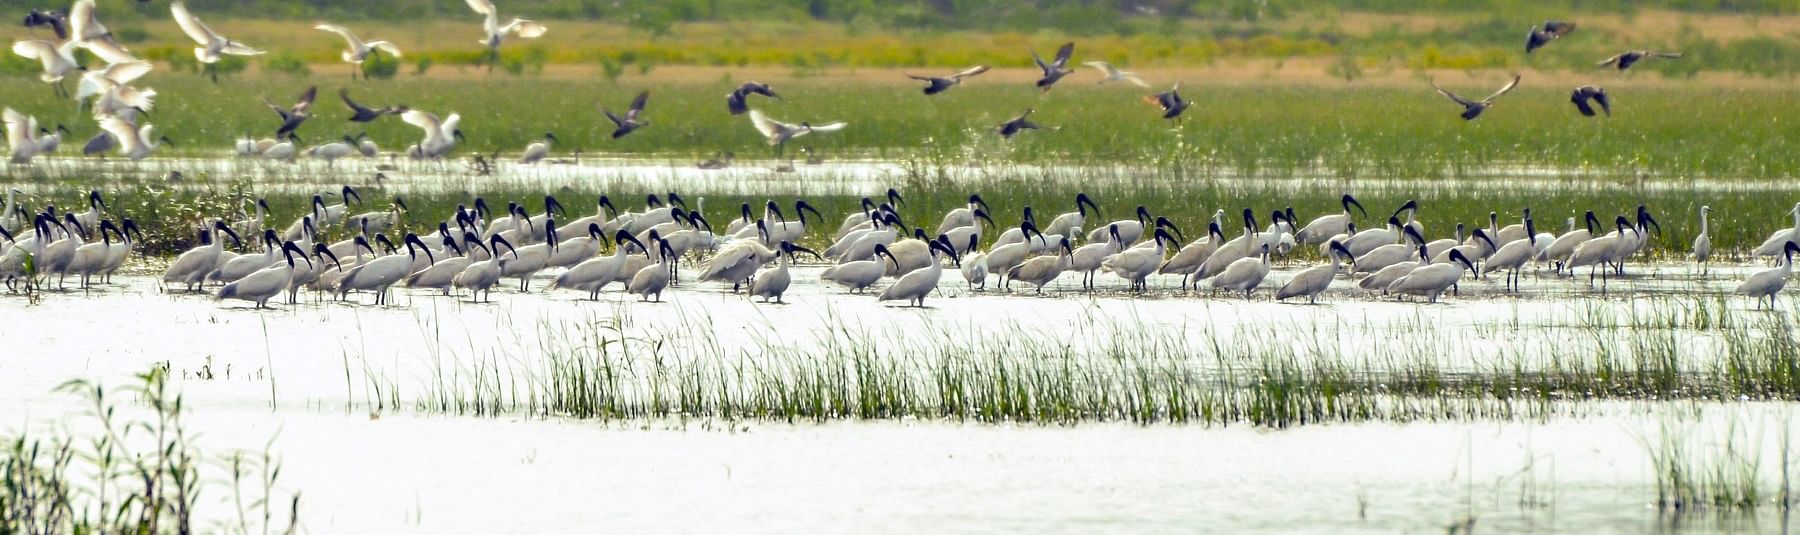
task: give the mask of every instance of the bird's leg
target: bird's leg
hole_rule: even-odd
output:
[[[210,79],[213,84],[217,84],[218,82],[217,72],[216,65],[212,63],[208,63],[205,68],[206,73],[209,75]]]

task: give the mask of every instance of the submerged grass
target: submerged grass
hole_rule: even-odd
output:
[[[824,329],[802,339],[763,339],[738,348],[720,345],[704,312],[687,313],[679,325],[643,328],[624,315],[540,323],[512,350],[465,355],[441,344],[432,348],[431,375],[408,400],[364,398],[367,408],[478,415],[524,414],[605,420],[676,417],[735,420],[944,419],[957,421],[1063,423],[1098,421],[1285,427],[1328,422],[1526,419],[1580,412],[1585,401],[1800,400],[1800,384],[1790,379],[1800,345],[1779,314],[1750,315],[1704,299],[1692,303],[1655,305],[1611,325],[1590,320],[1519,336],[1520,343],[1491,348],[1492,339],[1439,328],[1427,322],[1297,333],[1284,326],[1248,325],[1228,328],[1199,325],[1159,333],[1143,332],[1128,320],[1095,317],[1061,338],[1015,324],[971,329],[933,325],[891,330],[847,325]],[[1731,318],[1704,330],[1655,328],[1674,306],[1707,307],[1711,316]],[[380,389],[398,397],[399,383]]]
[[[141,418],[124,416],[106,388],[84,381],[71,381],[57,390],[85,397],[91,404],[88,415],[96,419],[97,430],[84,437],[71,431],[46,437],[21,434],[0,447],[0,533],[190,533],[202,531],[297,533],[299,494],[292,495],[284,510],[274,489],[280,474],[280,465],[267,450],[257,454],[237,452],[215,459],[203,454],[181,421],[186,411],[181,396],[168,389],[167,369],[157,368],[139,376],[140,383],[123,390],[146,405],[150,414]],[[214,505],[200,498],[204,490],[222,483],[228,484],[229,516],[203,514],[198,509]],[[230,472],[221,476],[213,464]]]

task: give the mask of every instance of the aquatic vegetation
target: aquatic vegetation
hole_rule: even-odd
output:
[[[104,386],[81,380],[71,381],[57,390],[86,398],[93,429],[21,434],[0,447],[0,533],[188,533],[209,529],[196,521],[196,509],[219,506],[200,497],[205,490],[224,483],[236,509],[235,522],[223,528],[238,532],[295,533],[298,528],[298,494],[292,494],[284,510],[274,489],[282,469],[267,450],[256,454],[236,452],[217,458],[204,455],[181,421],[187,411],[182,396],[169,387],[166,369],[158,368],[138,376],[142,383],[120,390],[143,404],[149,413],[133,417],[135,407],[120,405]]]

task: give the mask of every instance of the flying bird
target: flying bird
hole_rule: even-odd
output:
[[[276,132],[276,138],[283,138],[294,132],[303,122],[311,116],[310,107],[316,98],[316,85],[307,89],[291,107],[285,108],[271,101],[267,97],[263,97],[263,102],[280,117],[282,123]]]
[[[332,24],[319,24],[314,29],[335,33],[342,37],[347,43],[348,49],[342,52],[341,56],[344,61],[357,67],[352,70],[352,79],[356,78],[356,73],[361,67],[366,58],[377,51],[387,53],[396,58],[401,57],[401,51],[393,44],[384,40],[364,41],[358,37],[347,28],[343,26]]]
[[[71,38],[78,41],[86,41],[99,40],[112,41],[112,33],[98,21],[95,15],[95,0],[77,0],[72,6],[68,14],[67,21]]]
[[[1602,88],[1590,85],[1584,85],[1575,89],[1571,96],[1571,101],[1584,116],[1593,117],[1596,113],[1589,101],[1599,104],[1603,112],[1610,118],[1610,99],[1606,91]]]
[[[649,92],[644,90],[633,100],[627,112],[622,117],[602,107],[603,113],[617,126],[611,136],[614,140],[620,138],[638,129],[648,126],[649,122],[639,118],[647,103]]]
[[[778,99],[782,98],[767,84],[754,81],[749,81],[742,84],[727,95],[727,103],[730,114],[735,115],[743,114],[749,110],[747,102],[748,95],[759,94],[769,97]]]
[[[543,36],[547,31],[547,27],[531,20],[516,17],[504,25],[500,24],[497,9],[491,0],[466,0],[467,5],[478,14],[484,15],[484,38],[477,41],[488,48],[489,54],[489,72],[498,61],[498,51],[505,36],[515,32],[520,38],[533,39]]]
[[[23,20],[23,26],[30,27],[46,26],[50,28],[59,40],[68,40],[67,18],[60,12],[55,10],[46,10],[32,9]]]
[[[1573,31],[1576,27],[1575,23],[1555,21],[1546,21],[1541,26],[1530,28],[1525,50],[1528,54]]]
[[[1495,99],[1516,88],[1521,79],[1521,75],[1515,74],[1514,79],[1505,86],[1495,93],[1479,101],[1471,100],[1449,92],[1437,86],[1433,80],[1431,86],[1440,94],[1460,104],[1465,108],[1461,116],[1465,120],[1472,120],[1481,115],[1484,111],[1493,106]]]
[[[99,96],[94,102],[94,111],[99,114],[128,115],[135,119],[135,114],[153,109],[156,91],[150,88],[138,89],[128,84],[152,71],[153,66],[150,62],[134,61],[130,62],[113,63],[102,69],[86,71],[77,86],[75,100],[83,102],[91,96]]]
[[[768,140],[768,144],[777,147],[778,155],[790,139],[816,132],[821,133],[827,133],[839,131],[848,125],[843,121],[814,126],[807,122],[796,124],[783,123],[772,119],[763,114],[760,110],[751,110],[749,114],[754,127]]]
[[[1120,70],[1106,61],[1089,61],[1084,64],[1092,67],[1100,71],[1104,78],[1097,83],[1103,83],[1111,81],[1122,81],[1129,82],[1143,88],[1151,87],[1145,82],[1134,72]]]
[[[1655,52],[1644,50],[1632,50],[1623,52],[1598,62],[1595,66],[1614,66],[1621,71],[1626,70],[1636,63],[1644,59],[1652,57],[1673,59],[1682,57],[1682,53],[1674,52]]]
[[[1034,110],[1029,108],[1020,115],[998,125],[997,132],[1004,138],[1009,139],[1015,135],[1025,130],[1035,130],[1041,127],[1028,119]]]
[[[1043,76],[1036,82],[1036,86],[1046,91],[1059,80],[1074,72],[1066,67],[1071,57],[1074,49],[1074,42],[1068,42],[1059,48],[1053,62],[1046,63],[1035,51],[1032,52],[1034,61],[1043,72]]]
[[[1179,116],[1190,106],[1190,102],[1183,99],[1179,94],[1180,83],[1178,82],[1169,91],[1152,95],[1145,96],[1144,101],[1152,105],[1157,106],[1163,111],[1162,118],[1179,121]]]
[[[921,76],[910,74],[905,75],[911,79],[928,82],[923,89],[924,95],[934,95],[948,90],[960,84],[966,78],[981,74],[989,70],[988,65],[977,65],[946,77]]]
[[[42,40],[25,40],[13,42],[12,52],[20,57],[40,61],[42,68],[39,77],[44,82],[54,84],[56,96],[65,96],[67,90],[60,84],[64,77],[81,68],[76,62],[73,53],[79,42],[73,40],[58,44]]]
[[[226,38],[218,34],[190,12],[180,0],[171,3],[171,14],[185,34],[202,46],[194,49],[195,56],[200,62],[211,65],[217,62],[222,55],[237,55],[244,56],[265,54],[265,52]],[[216,83],[216,72],[213,79]]]
[[[380,108],[369,108],[356,102],[351,99],[347,88],[341,88],[339,92],[340,98],[353,113],[347,120],[354,122],[370,122],[384,115],[396,115],[404,113],[410,109],[405,105],[393,106],[388,106]]]

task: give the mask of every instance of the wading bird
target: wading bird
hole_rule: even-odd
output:
[[[1083,63],[1094,68],[1102,74],[1103,78],[1096,83],[1103,84],[1107,82],[1118,81],[1128,82],[1143,88],[1149,88],[1149,85],[1145,82],[1134,72],[1120,70],[1108,62],[1102,61],[1089,61]]]
[[[241,247],[242,243],[238,235],[226,225],[224,221],[216,221],[212,228],[216,230],[216,235],[203,230],[201,236],[203,244],[182,253],[166,270],[162,280],[166,284],[182,283],[188,291],[195,291],[210,273],[214,271],[220,263],[223,251],[223,237],[228,236]]]
[[[661,295],[668,286],[671,280],[670,268],[669,264],[677,259],[674,253],[663,240],[653,240],[658,244],[656,248],[658,252],[656,263],[642,267],[635,272],[627,284],[626,292],[640,296],[640,301],[649,301],[653,295],[656,302],[661,302]]]
[[[782,99],[768,84],[754,81],[750,81],[742,84],[726,95],[726,99],[728,110],[731,115],[739,115],[749,111],[747,99],[750,94],[758,94],[777,99]]]
[[[1606,91],[1602,88],[1590,85],[1586,85],[1576,88],[1571,95],[1571,101],[1584,116],[1592,117],[1597,114],[1589,102],[1597,103],[1605,114],[1610,118],[1610,99]]]
[[[1528,33],[1525,51],[1529,54],[1533,53],[1536,49],[1546,46],[1552,41],[1570,33],[1577,27],[1575,23],[1556,21],[1546,21],[1542,25],[1531,28]]]
[[[399,48],[386,40],[363,41],[344,26],[332,24],[319,24],[314,29],[335,33],[342,37],[346,41],[348,49],[341,53],[341,59],[353,66],[351,73],[353,81],[366,58],[378,51],[387,53],[396,58],[402,57]]]
[[[110,137],[110,142],[102,144],[107,148],[100,148],[101,152],[116,145],[119,154],[135,161],[148,157],[152,151],[164,144],[175,145],[165,136],[153,137],[153,125],[145,124],[139,127],[118,116],[107,116],[99,119],[100,126]],[[94,141],[90,140],[89,145],[95,145]],[[84,152],[90,147],[84,147]]]
[[[1784,243],[1782,253],[1784,257],[1779,266],[1754,273],[1735,289],[1734,293],[1756,298],[1760,310],[1762,298],[1767,297],[1769,302],[1769,307],[1772,311],[1775,306],[1776,295],[1783,289],[1792,272],[1793,254],[1800,251],[1800,246],[1792,242]]]
[[[307,254],[291,240],[280,245],[278,249],[285,258],[285,262],[263,268],[242,278],[224,285],[215,296],[215,300],[236,299],[255,303],[255,308],[266,308],[267,301],[288,289],[297,272],[296,253],[307,263],[307,270],[311,271],[314,266]]]
[[[1317,296],[1328,288],[1339,269],[1341,260],[1349,255],[1349,251],[1340,244],[1334,243],[1330,245],[1329,263],[1309,268],[1298,273],[1288,280],[1276,293],[1277,301],[1303,296],[1307,298],[1309,304],[1316,304]]]
[[[453,287],[471,290],[471,299],[484,302],[480,295],[485,291],[490,300],[492,287],[498,284],[501,278],[500,263],[504,257],[497,251],[503,244],[517,259],[517,252],[509,241],[498,235],[489,237],[486,248],[490,255],[487,259],[470,263],[463,271],[453,278],[452,283]],[[479,243],[479,240],[472,240],[471,243]]]
[[[1468,99],[1447,91],[1437,86],[1435,81],[1431,81],[1432,87],[1440,94],[1463,106],[1464,110],[1460,116],[1465,120],[1472,120],[1478,117],[1485,111],[1493,106],[1496,99],[1516,88],[1522,77],[1516,73],[1512,81],[1490,96],[1478,101]]]
[[[1053,61],[1047,63],[1033,50],[1032,55],[1035,63],[1042,70],[1043,74],[1034,84],[1042,90],[1047,91],[1062,78],[1074,72],[1066,67],[1074,50],[1074,42],[1068,42],[1059,48]]]
[[[971,77],[987,72],[990,68],[986,65],[977,65],[946,77],[922,76],[911,74],[904,74],[909,78],[916,80],[927,82],[923,90],[924,95],[935,95],[946,91],[958,85],[966,78]]]
[[[775,267],[763,270],[756,275],[750,289],[750,295],[763,298],[765,304],[773,300],[777,304],[782,302],[782,296],[791,284],[791,276],[789,272],[789,265],[796,252],[805,252],[814,255],[817,259],[824,260],[816,252],[788,241],[783,241],[778,244],[779,253]]]
[[[1617,54],[1599,62],[1595,65],[1600,67],[1613,66],[1620,71],[1625,71],[1639,61],[1652,57],[1670,59],[1681,58],[1682,54],[1678,52],[1656,52],[1645,50],[1631,50]]]
[[[602,107],[603,112],[609,120],[615,124],[616,128],[610,136],[614,139],[618,139],[650,124],[647,120],[639,119],[647,103],[649,91],[642,91],[632,101],[628,110],[622,117]]]
[[[497,8],[491,0],[466,0],[468,6],[476,13],[484,16],[484,37],[478,42],[487,48],[488,56],[488,69],[490,73],[499,59],[499,48],[506,35],[515,34],[521,38],[534,39],[547,33],[548,28],[542,24],[527,19],[515,17],[505,25],[500,24]]]
[[[519,160],[520,164],[531,164],[540,161],[548,155],[552,146],[557,140],[556,136],[552,133],[547,132],[540,140],[532,143],[527,146]]]
[[[187,9],[183,2],[177,0],[171,4],[171,14],[184,33],[201,46],[194,49],[195,57],[202,63],[207,64],[207,70],[213,81],[217,82],[215,63],[224,55],[237,55],[241,56],[260,55],[264,52],[224,37],[215,32]]]
[[[1367,218],[1367,214],[1362,205],[1351,194],[1344,194],[1339,201],[1342,207],[1342,213],[1324,215],[1314,219],[1296,232],[1294,237],[1296,241],[1303,245],[1311,245],[1323,243],[1331,237],[1345,233],[1354,220],[1350,209],[1353,205]]]
[[[1407,274],[1395,280],[1387,286],[1387,293],[1393,295],[1403,295],[1407,294],[1425,296],[1429,303],[1435,303],[1444,291],[1456,286],[1464,269],[1473,273],[1475,269],[1469,259],[1460,250],[1452,250],[1446,263],[1437,263],[1419,266]]]
[[[937,240],[930,240],[928,246],[931,259],[925,267],[907,272],[878,295],[878,302],[893,301],[905,301],[916,307],[923,307],[925,298],[936,288],[941,279],[942,263],[938,256],[940,252],[947,256],[960,267],[960,259],[950,245]]]
[[[1058,244],[1059,249],[1056,253],[1032,258],[1024,263],[1014,267],[1009,271],[1008,276],[1009,281],[1015,280],[1022,281],[1034,285],[1036,294],[1043,295],[1043,287],[1057,278],[1071,267],[1071,260],[1074,252],[1067,237],[1063,237]]]
[[[1712,252],[1708,216],[1711,210],[1709,206],[1703,206],[1699,209],[1700,225],[1700,230],[1693,242],[1691,256],[1700,267],[1702,277],[1707,274],[1707,264]]]

